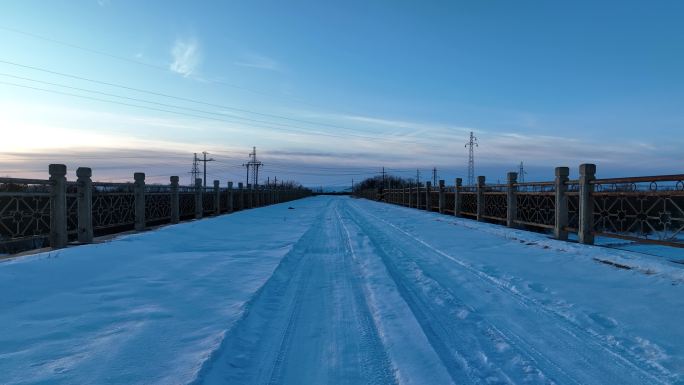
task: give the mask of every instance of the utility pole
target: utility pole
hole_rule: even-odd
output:
[[[433,186],[436,186],[437,184],[437,171],[436,167],[433,167]]]
[[[418,188],[420,185],[420,172],[418,168],[416,171],[416,184]]]
[[[524,174],[525,176],[526,172],[524,169],[524,166],[522,161],[521,160],[519,167],[518,177],[518,181],[521,183],[524,183],[525,181]]]
[[[208,152],[204,151],[203,152],[203,159],[197,159],[197,161],[202,162],[204,163],[203,167],[204,171],[203,176],[204,176],[203,181],[203,187],[206,188],[207,172],[207,162],[214,161],[214,159],[213,158],[207,159]],[[195,156],[196,158],[196,153]]]
[[[472,187],[475,183],[474,159],[474,147],[479,147],[477,139],[471,130],[470,135],[469,142],[464,145],[469,148],[468,169],[468,185]]]
[[[385,169],[383,165],[382,170],[382,188],[384,191],[385,187]]]
[[[194,153],[193,161],[193,165],[191,171],[189,172],[191,175],[191,181],[190,186],[194,186],[195,182],[199,175],[199,169],[198,164],[199,160],[197,156],[197,153]]]

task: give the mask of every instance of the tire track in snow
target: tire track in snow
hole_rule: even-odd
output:
[[[509,349],[497,352],[496,339],[507,339],[502,335],[497,335],[496,329],[490,327],[476,312],[419,270],[412,261],[403,264],[394,261],[395,256],[404,252],[394,248],[387,250],[388,245],[392,245],[392,240],[380,238],[367,222],[360,220],[359,215],[349,214],[350,218],[361,228],[372,243],[375,251],[382,260],[405,301],[411,309],[431,344],[450,374],[454,382],[476,384],[499,383],[513,383],[517,382],[493,362],[489,358],[496,358],[500,361],[509,362],[519,361],[520,365],[516,369],[516,378],[523,379],[527,382],[544,384],[553,383],[537,368],[530,368],[529,362],[534,361],[523,352]],[[555,371],[562,374],[567,382],[579,383],[559,369]],[[465,309],[469,319],[459,319],[457,313]]]
[[[374,325],[357,278],[351,271],[349,259],[341,241],[342,231],[334,214],[335,201],[331,201],[306,233],[293,247],[264,286],[253,299],[239,322],[226,336],[219,350],[206,364],[196,382],[210,384],[293,384],[316,383],[387,385],[396,384],[385,352]],[[344,353],[339,358],[342,371],[324,354],[332,346],[336,351]],[[345,300],[336,307],[330,301],[336,291]],[[340,335],[335,329],[349,328],[351,324],[355,332]]]
[[[356,330],[361,339],[361,348],[362,358],[361,365],[363,378],[367,379],[366,385],[396,384],[396,379],[390,364],[390,360],[378,334],[377,327],[369,309],[368,296],[360,281],[361,273],[351,246],[348,241],[349,234],[336,207],[335,212],[335,221],[338,243],[343,246],[343,259],[342,272],[344,279],[349,285],[353,294],[352,305]]]
[[[311,228],[305,232],[282,259],[270,277],[246,304],[242,316],[225,335],[220,345],[203,364],[196,378],[191,384],[195,385],[207,383],[237,383],[231,376],[232,372],[245,367],[249,370],[249,357],[241,351],[232,355],[231,350],[245,350],[249,348],[240,348],[240,339],[252,338],[252,341],[243,341],[244,345],[250,346],[253,350],[255,344],[259,343],[259,334],[248,336],[248,329],[266,328],[270,320],[266,317],[260,317],[260,313],[271,311],[275,313],[286,305],[272,300],[270,304],[263,304],[268,298],[277,298],[280,292],[286,292],[295,282],[294,274],[301,270],[302,262],[305,255],[300,252],[301,246],[310,242],[312,234],[322,220],[324,213],[321,213],[313,222]]]
[[[524,295],[504,281],[485,272],[477,269],[470,264],[451,255],[435,247],[396,225],[354,204],[349,204],[360,217],[366,215],[386,225],[386,227],[373,226],[382,231],[394,231],[418,243],[435,254],[451,260],[482,282],[513,299],[520,305],[538,314],[539,317],[551,317],[554,325],[565,335],[569,337],[568,346],[578,346],[577,350],[573,349],[580,360],[586,362],[589,368],[595,366],[597,361],[585,358],[582,350],[590,349],[581,349],[581,345],[589,345],[594,349],[598,349],[612,358],[612,362],[621,369],[614,373],[620,378],[628,374],[636,383],[661,384],[668,384],[676,376],[669,372],[655,374],[633,362],[630,358],[632,354],[628,351],[616,346],[608,345],[594,332],[582,328],[563,315],[535,299]],[[532,349],[536,350],[520,336],[510,331],[503,331],[509,333],[515,339]],[[425,254],[425,252],[418,250],[418,254]],[[415,249],[415,245],[408,245]],[[605,359],[605,355],[599,358]],[[639,357],[634,357],[637,361]]]
[[[405,302],[398,293],[383,263],[375,253],[368,249],[367,239],[356,225],[357,236],[354,243],[347,225],[338,212],[338,217],[346,236],[346,245],[358,271],[358,275],[363,281],[363,290],[368,306],[372,309],[373,321],[387,350],[387,355],[392,357],[392,364],[395,376],[399,384],[433,384],[454,385],[453,381]],[[356,244],[355,248],[352,243]]]

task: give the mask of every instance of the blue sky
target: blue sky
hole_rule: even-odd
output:
[[[66,163],[71,171],[80,166],[93,166],[96,179],[125,180],[136,170],[164,182],[173,173],[187,179],[193,152],[210,151],[218,161],[210,165],[210,177],[224,181],[242,178],[241,164],[255,145],[266,164],[263,175],[302,181],[307,184],[342,185],[375,173],[382,165],[404,176],[437,167],[440,177],[448,179],[466,174],[467,154],[464,144],[471,129],[479,138],[477,173],[498,180],[524,160],[531,179],[550,179],[555,166],[595,162],[601,175],[609,176],[682,172],[684,121],[684,3],[676,1],[601,1],[546,2],[538,1],[279,1],[155,2],[96,0],[88,1],[7,1],[0,16],[0,155],[0,175],[42,176],[51,162]]]

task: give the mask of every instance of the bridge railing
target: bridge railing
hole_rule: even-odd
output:
[[[684,247],[684,174],[600,179],[595,178],[596,167],[592,164],[582,164],[579,170],[580,177],[576,180],[570,180],[568,167],[557,167],[554,181],[529,182],[521,183],[517,181],[517,173],[509,173],[507,183],[486,185],[484,176],[478,177],[477,185],[463,187],[461,178],[456,178],[454,186],[445,186],[443,181],[433,188],[428,181],[425,186],[411,186],[394,189],[361,191],[354,194],[365,198],[462,217],[502,224],[515,228],[522,228],[553,232],[555,239],[567,240],[570,233],[575,234],[580,243],[593,244],[596,236],[619,238],[627,240],[680,247]]]
[[[245,189],[241,182],[235,190],[231,181],[226,187],[220,187],[220,182],[215,180],[212,188],[202,188],[201,179],[197,180],[195,186],[180,186],[178,176],[170,176],[170,184],[145,184],[145,173],[135,173],[132,183],[92,182],[92,169],[83,167],[77,169],[77,181],[66,181],[66,165],[49,165],[50,179],[0,178],[0,253],[12,253],[24,250],[49,246],[53,248],[65,247],[69,242],[90,243],[95,236],[133,230],[142,231],[147,227],[216,215],[298,199],[309,195],[311,191],[304,189],[285,189],[272,186]]]

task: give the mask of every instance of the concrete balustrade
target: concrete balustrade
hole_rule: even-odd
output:
[[[178,176],[170,176],[168,187],[157,187],[149,192],[145,172],[134,172],[133,183],[111,183],[93,182],[93,171],[89,167],[77,167],[75,183],[67,181],[67,167],[63,164],[50,164],[48,168],[49,180],[40,180],[16,178],[3,178],[3,183],[45,186],[43,191],[18,191],[16,199],[28,202],[23,204],[30,205],[35,194],[36,207],[31,207],[34,213],[44,213],[49,216],[41,233],[33,232],[28,236],[19,231],[1,240],[2,244],[26,244],[26,249],[41,247],[41,243],[36,241],[44,237],[52,249],[64,248],[71,242],[82,244],[93,243],[97,230],[109,233],[128,230],[132,227],[136,231],[144,231],[148,224],[179,223],[182,215],[188,216],[188,212],[183,213],[181,206],[181,192]],[[214,180],[213,199],[215,207],[213,215],[219,215],[223,212],[229,213],[246,208],[266,206],[308,196],[310,191],[302,189],[293,190],[268,186],[250,186],[247,190],[242,183],[238,183],[238,189],[234,189],[233,182],[228,182],[227,189],[221,189],[218,180]],[[203,206],[204,192],[201,178],[196,178],[194,186],[194,217],[200,219],[205,215]],[[101,216],[107,215],[108,210],[115,210],[121,218],[121,222],[114,222]],[[124,195],[124,199],[107,199],[107,194]],[[98,224],[96,228],[94,215],[99,215],[98,221],[110,221]],[[44,206],[40,206],[39,197],[46,201]],[[99,208],[93,207],[97,198]],[[126,209],[130,212],[118,212]],[[146,207],[152,203],[153,208]],[[185,204],[191,203],[184,199]]]
[[[50,198],[50,232],[49,239],[50,247],[55,248],[62,248],[66,246],[68,241],[67,226],[66,177],[67,170],[66,165],[60,164],[49,164]]]
[[[569,181],[569,167],[556,167],[554,182],[518,183],[518,172],[508,172],[506,184],[496,186],[494,190],[488,189],[485,176],[478,176],[476,185],[464,187],[462,178],[455,178],[453,193],[447,190],[443,180],[439,181],[438,209],[439,213],[445,213],[448,194],[453,194],[454,214],[457,217],[470,217],[474,214],[476,221],[500,221],[510,228],[529,226],[536,226],[554,231],[553,237],[560,240],[568,240],[569,225],[569,196],[576,196],[577,214],[572,225],[577,227],[578,242],[593,245],[595,236],[594,221],[594,189],[596,164],[582,164],[579,168],[579,180]],[[355,192],[355,194],[371,199],[380,199],[399,205],[431,211],[433,207],[431,191],[435,188],[426,181],[423,189],[418,184],[374,192]],[[539,210],[538,216],[548,218],[541,222],[532,222],[528,219],[519,218],[518,198],[519,194],[528,194],[528,202],[535,197],[553,197],[552,218],[548,213],[549,208],[526,206],[528,216],[530,210]],[[505,195],[506,208],[504,216],[495,216],[484,209],[486,204],[493,205],[486,210],[496,210],[500,204],[497,195]],[[464,212],[464,193],[475,199],[476,208],[470,200],[468,211]],[[569,190],[569,185],[575,185],[578,190]],[[647,178],[642,176],[636,180]],[[548,198],[536,199],[542,201]],[[522,191],[519,186],[524,186]],[[668,176],[654,178],[664,178]]]
[[[484,213],[484,198],[485,180],[485,176],[477,176],[477,183],[476,188],[477,210],[476,217],[477,221],[482,221]]]
[[[554,238],[561,240],[568,240],[568,232],[566,229],[568,225],[568,199],[566,194],[567,190],[567,185],[569,178],[569,167],[557,167],[555,170],[555,179],[554,183],[555,191],[555,209]]]
[[[137,172],[134,175],[134,210],[135,222],[134,227],[136,231],[143,231],[146,225],[145,214],[145,173]]]
[[[170,176],[170,204],[171,218],[170,220],[172,224],[179,223],[180,219],[179,194],[179,176]]]
[[[195,183],[195,218],[200,220],[203,216],[203,187],[201,178],[196,178]]]
[[[77,176],[77,197],[78,235],[77,235],[79,243],[92,243],[94,235],[92,216],[92,169],[85,167],[79,167],[76,172]]]
[[[515,227],[515,220],[517,216],[517,210],[516,187],[518,173],[514,172],[509,172],[507,175],[507,216],[506,223],[507,227]]]

